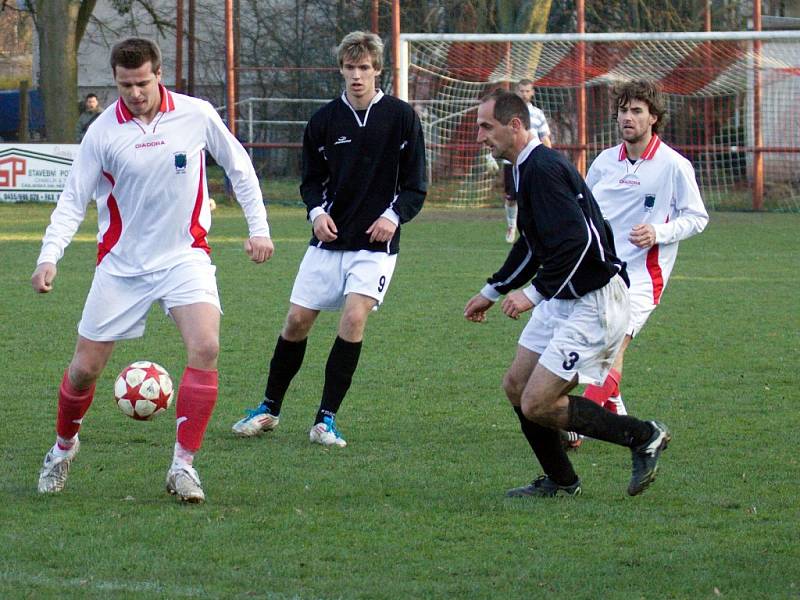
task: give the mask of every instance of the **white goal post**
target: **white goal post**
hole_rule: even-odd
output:
[[[666,94],[670,117],[662,136],[670,144],[692,160],[707,204],[712,208],[749,207],[760,185],[766,208],[800,209],[800,73],[800,31],[762,32],[614,33],[592,34],[400,34],[399,78],[396,84],[397,94],[418,109],[426,134],[431,199],[458,205],[500,205],[501,187],[497,175],[487,168],[486,151],[476,143],[475,112],[479,98],[497,86],[509,87],[522,78],[532,79],[536,90],[534,102],[548,117],[555,147],[569,154],[578,165],[587,164],[604,148],[619,143],[609,103],[609,91],[614,84],[625,79],[646,78],[658,81]]]

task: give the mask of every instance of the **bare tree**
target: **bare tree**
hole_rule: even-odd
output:
[[[39,61],[40,83],[44,107],[47,136],[51,142],[65,143],[74,141],[74,129],[77,118],[77,105],[74,101],[77,97],[77,50],[97,0],[26,0],[25,6],[33,15],[39,42]]]

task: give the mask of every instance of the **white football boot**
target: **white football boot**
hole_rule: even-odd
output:
[[[330,416],[325,416],[323,422],[317,424],[312,427],[309,433],[310,442],[320,444],[324,446],[346,447],[347,444],[336,427],[335,422],[335,418]]]
[[[50,449],[44,459],[43,465],[39,473],[38,488],[38,493],[56,493],[60,492],[64,489],[70,466],[80,448],[80,442],[77,438],[75,443],[66,456],[61,458],[55,454],[56,446]]]
[[[238,435],[244,437],[257,436],[263,432],[275,430],[279,423],[279,417],[271,414],[264,404],[260,404],[256,409],[246,409],[247,416],[235,423],[232,427],[233,432]]]
[[[169,494],[178,496],[181,501],[191,503],[201,503],[205,501],[205,497],[198,474],[194,468],[188,465],[184,465],[179,467],[173,466],[169,469],[166,479],[166,489]]]

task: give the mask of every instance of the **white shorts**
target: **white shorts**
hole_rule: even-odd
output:
[[[209,303],[221,310],[215,275],[216,267],[210,263],[188,262],[166,269],[134,277],[124,277],[112,275],[98,268],[95,273],[78,328],[79,335],[94,341],[113,341],[140,337],[144,334],[147,316],[152,304],[158,302],[167,315],[173,307],[202,303]]]
[[[539,364],[566,381],[570,381],[578,374],[578,383],[592,383],[601,385],[611,367],[625,335],[630,313],[628,289],[621,277],[615,276],[607,285],[578,299],[568,300],[551,299],[540,303],[534,309],[529,322],[520,336],[519,345],[540,355]]]
[[[314,310],[334,311],[340,309],[344,304],[345,298],[350,292],[373,298],[381,305],[388,288],[395,268],[397,256],[384,253],[365,250],[353,251],[333,251],[310,246],[301,263],[292,290],[290,302]]]
[[[652,289],[648,288],[637,290],[634,285],[630,291],[630,298],[631,312],[629,324],[625,333],[634,337],[641,331],[652,312],[654,311],[657,305],[653,303],[653,296]]]

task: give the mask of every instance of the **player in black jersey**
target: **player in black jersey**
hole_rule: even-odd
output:
[[[628,284],[624,264],[614,254],[613,238],[590,191],[572,164],[559,153],[534,140],[528,141],[529,114],[523,101],[516,95],[499,89],[482,100],[477,111],[478,141],[487,145],[495,158],[504,158],[512,163],[518,208],[519,237],[501,268],[466,305],[465,317],[472,322],[483,322],[487,311],[504,294],[508,294],[501,304],[504,314],[515,319],[532,308],[531,317],[520,338],[516,356],[504,379],[504,390],[518,416],[524,434],[545,473],[530,484],[507,491],[508,497],[578,495],[582,485],[561,444],[559,430],[563,429],[631,448],[633,473],[627,490],[630,495],[640,494],[655,478],[658,459],[672,437],[668,429],[661,423],[612,414],[591,401],[568,393],[580,382],[603,381],[622,341],[629,318]]]
[[[301,193],[314,233],[294,283],[287,318],[271,359],[264,401],[232,427],[236,434],[249,437],[276,428],[285,392],[303,362],[308,334],[321,310],[342,310],[338,332],[328,358],[321,403],[309,435],[311,442],[341,448],[347,444],[336,426],[335,416],[351,383],[359,358],[368,314],[382,302],[393,274],[399,249],[400,225],[412,219],[421,209],[426,193],[425,147],[419,117],[408,103],[385,95],[375,85],[382,68],[383,43],[376,34],[356,31],[346,35],[337,49],[339,67],[345,83],[344,93],[312,115],[304,133]]]

